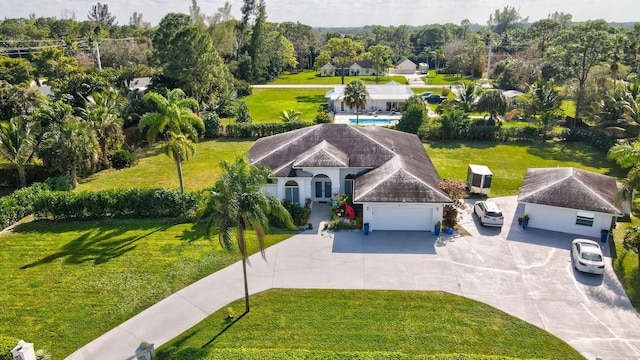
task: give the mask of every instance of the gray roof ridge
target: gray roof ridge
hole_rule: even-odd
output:
[[[571,178],[583,185],[584,189],[585,188],[594,195],[598,198],[602,200],[605,204],[609,205],[613,210],[619,211],[619,210],[615,204],[612,204],[598,193],[592,189],[589,185],[585,183],[581,180],[573,176],[578,172],[576,171],[582,171],[582,170],[571,167],[572,171],[572,173]],[[608,176],[606,175],[594,173],[590,173],[599,176]]]
[[[299,129],[301,134],[299,136],[295,137],[294,137],[290,140],[285,142],[281,145],[278,147],[273,149],[267,153],[263,156],[254,160],[253,163],[257,163],[262,160],[273,154],[275,152],[285,147],[298,140],[313,130],[317,129],[320,125],[316,125],[308,127]],[[285,134],[287,133],[283,133],[281,134]],[[308,130],[306,131],[303,130]]]
[[[571,178],[572,176],[570,175],[563,178],[556,180],[555,182],[549,183],[533,192],[527,194],[521,198],[519,196],[518,200],[524,199],[538,193],[566,180],[567,178]],[[540,169],[554,169],[552,168],[531,168],[531,170]]]
[[[360,198],[364,196],[370,192],[375,189],[381,184],[399,171],[403,169],[399,166],[398,161],[399,161],[398,156],[395,156],[388,160],[385,164],[395,160],[394,164],[395,166],[395,170],[391,172],[390,172],[380,179],[377,183],[372,186],[366,191],[361,194],[358,195],[359,199]],[[384,166],[384,164],[383,165],[380,166]],[[379,166],[378,169],[380,168]]]
[[[343,153],[342,151],[334,146],[326,140],[322,140],[322,141],[310,149],[309,154],[305,157],[301,159],[295,159],[293,163],[300,162],[306,160],[322,151],[323,152],[338,162],[342,164],[346,167],[349,164],[345,164],[341,159],[339,159],[335,156],[328,150],[327,146],[333,147],[334,149]],[[317,148],[315,150],[312,148]]]
[[[381,143],[367,134],[365,133],[366,129],[365,127],[355,126],[357,125],[351,125],[350,128],[351,128],[358,131],[362,135],[369,139],[371,141],[382,147],[392,154],[394,154],[394,157],[398,155],[395,151]],[[373,128],[375,127],[370,127]]]
[[[401,163],[399,167],[404,172],[414,178],[427,187],[438,192],[442,190],[438,187],[437,189],[427,183],[422,179],[414,174],[414,173],[410,171],[405,167],[403,166],[404,164],[404,159],[400,156],[398,156]]]
[[[279,168],[272,171],[275,175],[276,174],[280,171],[285,168],[289,165],[291,164],[291,165],[293,164],[295,160],[293,161],[292,161],[285,163]]]

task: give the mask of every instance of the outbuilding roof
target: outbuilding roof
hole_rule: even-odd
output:
[[[617,187],[615,179],[609,176],[569,167],[565,168],[532,168],[528,169],[518,197],[518,202],[553,206],[622,216],[623,212],[620,203],[617,199]]]
[[[259,139],[249,150],[249,156],[252,164],[271,168],[277,177],[295,177],[297,169],[315,167],[346,167],[364,169],[355,179],[354,188],[354,202],[414,202],[449,203],[453,200],[437,186],[441,180],[417,135],[374,126],[362,127],[344,124],[321,124]]]

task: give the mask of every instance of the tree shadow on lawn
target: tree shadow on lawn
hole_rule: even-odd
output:
[[[30,264],[23,265],[20,269],[27,269],[33,267],[50,263],[60,258],[65,258],[63,262],[69,265],[75,265],[87,262],[93,262],[96,266],[102,264],[119,257],[133,250],[137,247],[134,243],[156,232],[164,230],[167,227],[159,227],[145,234],[137,236],[120,237],[130,229],[119,229],[99,230],[97,234],[88,232],[81,235],[77,238],[67,243],[58,251]]]
[[[426,142],[431,148],[438,149],[458,149],[464,147],[472,149],[486,149],[493,148],[501,144],[500,143],[494,142],[474,141],[448,140],[437,140],[435,141],[430,141]],[[512,144],[518,145],[518,143],[509,143]]]

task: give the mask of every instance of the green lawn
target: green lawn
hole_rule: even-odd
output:
[[[428,76],[423,76],[422,78],[427,84],[432,85],[452,85],[463,81],[464,80],[469,80],[469,78],[465,77],[455,74],[436,74],[436,70],[430,70]]]
[[[89,190],[94,191],[106,189],[124,189],[140,187],[145,188],[157,187],[178,189],[179,185],[177,171],[174,161],[163,153],[160,148],[161,144],[156,144],[155,149],[147,151],[144,157],[139,160],[138,164],[130,168],[119,170],[109,170],[96,173],[80,182],[77,190]],[[247,151],[254,142],[223,139],[218,140],[204,141],[197,144],[196,152],[189,160],[182,163],[184,181],[186,191],[193,191],[200,190],[212,186],[221,173],[219,164],[222,159],[232,161],[236,155]]]
[[[493,174],[490,196],[494,197],[499,196],[517,195],[526,173],[526,168],[553,167],[575,167],[620,178],[625,176],[626,172],[607,159],[605,154],[587,145],[579,143],[523,143],[507,144],[483,142],[437,141],[430,141],[425,148],[442,179],[449,178],[466,179],[468,164],[487,165]]]
[[[280,116],[283,110],[295,110],[302,113],[301,120],[312,122],[315,118],[319,106],[323,104],[327,104],[326,93],[329,89],[277,88],[279,89],[267,89],[255,88],[251,96],[245,98],[246,103],[253,118],[253,123],[272,122],[281,122]],[[225,119],[222,124],[227,124]]]
[[[210,241],[203,237],[204,224],[165,225],[161,220],[132,220],[124,221],[49,222],[39,221],[19,225],[12,232],[0,234],[0,281],[4,289],[0,294],[0,334],[22,338],[51,351],[55,359],[61,359],[85,344],[174,292],[204,277],[237,261],[240,254],[223,251],[216,240]],[[291,232],[267,236],[268,246],[291,236]],[[252,253],[257,251],[255,236],[249,233]]]
[[[341,76],[325,77],[320,76],[320,71],[309,70],[305,70],[298,73],[285,73],[281,75],[276,79],[268,83],[271,84],[304,84],[333,85],[341,84]],[[345,84],[351,81],[358,80],[362,81],[366,84],[376,84],[376,76],[345,76],[344,80]],[[395,81],[402,84],[406,83],[406,78],[403,76],[381,76],[378,78],[380,85],[391,81]]]
[[[390,352],[413,355],[458,353],[507,356],[519,358],[582,359],[581,355],[567,344],[543,330],[487,305],[466,298],[439,292],[398,291],[326,290],[293,290],[283,289],[264,292],[251,297],[252,311],[224,330],[228,324],[226,307],[158,349],[159,359],[173,359],[178,358],[203,359],[216,349],[234,348],[261,349],[297,349],[348,352]],[[242,300],[229,305],[240,315],[244,308]]]

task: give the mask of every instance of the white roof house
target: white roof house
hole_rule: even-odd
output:
[[[401,104],[415,94],[410,87],[392,81],[382,85],[366,85],[366,89],[368,94],[367,98],[367,102],[364,108],[365,111],[386,111],[399,110]],[[327,92],[325,96],[328,100],[328,108],[336,113],[345,112],[355,112],[355,109],[352,109],[343,102],[345,85],[337,85],[335,88]]]

